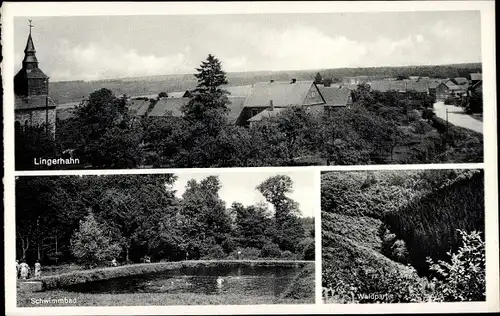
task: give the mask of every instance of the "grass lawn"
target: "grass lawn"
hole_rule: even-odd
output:
[[[293,298],[275,298],[267,296],[250,296],[238,294],[222,294],[218,295],[185,293],[176,294],[160,293],[109,294],[78,293],[61,290],[48,291],[35,293],[18,291],[18,299],[17,303],[18,307],[67,306],[152,306],[179,305],[244,305],[267,304],[314,304],[314,298],[295,299]],[[47,303],[41,302],[42,300],[63,299],[65,298],[71,302],[63,303],[51,302]]]

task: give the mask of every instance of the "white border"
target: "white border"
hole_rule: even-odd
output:
[[[398,304],[322,305],[321,300],[315,305],[267,305],[243,306],[188,306],[94,307],[74,307],[16,308],[14,291],[6,291],[6,311],[8,315],[85,315],[102,314],[113,315],[128,314],[132,315],[153,314],[267,314],[286,313],[290,314],[345,313],[410,313],[499,311],[498,240],[498,207],[496,109],[495,19],[493,1],[443,1],[379,2],[268,2],[154,3],[20,3],[4,2],[2,9],[2,41],[4,57],[2,68],[2,78],[13,78],[17,62],[13,60],[13,16],[42,16],[123,15],[174,15],[199,14],[301,13],[389,11],[444,11],[481,10],[481,33],[482,47],[484,111],[484,132],[485,154],[484,164],[401,165],[326,167],[301,167],[279,168],[280,172],[307,169],[314,172],[319,184],[319,170],[375,170],[485,168],[485,179],[487,263],[487,301],[478,303],[452,303]],[[14,188],[15,176],[30,175],[95,174],[181,173],[214,172],[250,172],[268,169],[278,172],[277,168],[181,169],[162,169],[51,171],[14,172],[13,97],[13,80],[5,80],[3,84],[4,90],[4,140],[5,252],[5,285],[8,290],[16,287],[16,281],[12,274],[13,268],[7,263],[15,261],[15,244],[11,238],[15,235]],[[318,212],[315,219],[316,237],[316,255],[321,256],[320,217]],[[316,261],[316,277],[321,279],[321,260]],[[321,281],[317,285],[316,297],[321,296]]]

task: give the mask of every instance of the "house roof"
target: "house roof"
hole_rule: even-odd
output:
[[[475,81],[482,80],[482,73],[471,73],[470,76],[472,81]]]
[[[149,112],[148,116],[151,117],[174,116],[182,116],[181,107],[189,102],[187,98],[161,98],[155,105],[153,109]]]
[[[457,83],[459,85],[467,84],[468,82],[467,78],[463,77],[456,77],[458,78],[454,78],[455,83]]]
[[[189,97],[191,94],[192,93],[188,90],[184,91],[178,91],[166,93],[168,94],[168,98],[182,98]]]
[[[187,105],[189,102],[189,98],[161,98],[155,105],[153,109],[149,112],[148,117],[174,116],[178,117],[183,116],[181,109],[183,105]],[[230,102],[227,106],[229,110],[228,114],[228,118],[231,122],[235,121],[241,111],[246,98],[244,97],[228,97]],[[148,103],[145,104],[138,110],[136,115],[143,115],[141,109],[145,108],[145,112],[149,106],[149,100]]]
[[[442,82],[434,80],[432,82],[431,80],[428,84],[428,86],[430,89],[434,89],[438,87],[437,86]]]
[[[326,104],[324,105],[333,106],[347,106],[348,101],[351,91],[349,88],[345,87],[335,88],[337,87],[326,87],[320,86],[317,88],[321,91],[320,92],[325,100]]]
[[[269,118],[274,117],[279,113],[286,109],[286,108],[281,107],[283,108],[274,108],[274,110],[266,109],[262,111],[256,115],[247,120],[250,122],[260,121],[265,118]]]
[[[40,108],[44,108],[48,106],[50,108],[54,108],[57,106],[56,105],[51,98],[46,96],[40,95],[34,96],[22,97],[15,95],[15,99],[14,106],[15,110],[24,110]]]
[[[241,86],[222,86],[221,88],[229,92],[230,94],[230,96],[237,97],[245,97],[249,95],[251,91],[252,87],[252,85],[245,85]]]
[[[451,80],[448,80],[441,83],[445,84],[448,88],[448,89],[453,90],[460,90],[464,88],[457,85]]]
[[[296,81],[294,84],[289,81],[285,81],[281,82],[259,82],[254,85],[247,99],[244,104],[244,107],[268,107],[270,104],[270,100],[272,100],[275,107],[287,107],[293,105],[302,105],[310,89],[313,85],[313,81]]]
[[[138,111],[145,106],[147,111],[147,107],[149,106],[150,102],[149,100],[139,99],[132,99],[127,103],[128,111],[133,115],[144,115],[145,111],[143,109],[144,113],[139,114]]]

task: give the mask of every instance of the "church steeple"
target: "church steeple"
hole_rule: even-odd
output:
[[[48,81],[49,77],[39,68],[39,63],[36,57],[36,52],[32,36],[32,30],[33,26],[30,19],[29,22],[29,34],[24,51],[25,55],[22,64],[22,69],[18,72],[14,78],[14,90],[16,95],[24,97],[43,96],[48,95]]]
[[[38,68],[38,61],[35,54],[36,52],[31,33],[31,30],[33,26],[31,23],[31,20],[29,20],[29,25],[30,29],[28,38],[24,52],[25,56],[23,60],[23,68],[28,69]]]

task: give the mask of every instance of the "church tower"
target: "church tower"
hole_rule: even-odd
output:
[[[54,137],[55,131],[56,106],[49,97],[49,77],[39,68],[39,64],[36,56],[36,52],[32,37],[31,30],[33,26],[30,19],[29,25],[30,29],[26,45],[24,52],[25,56],[22,62],[22,69],[14,76],[15,111],[16,127],[24,125],[33,126],[39,126],[43,124],[47,124],[47,132],[50,132]]]

